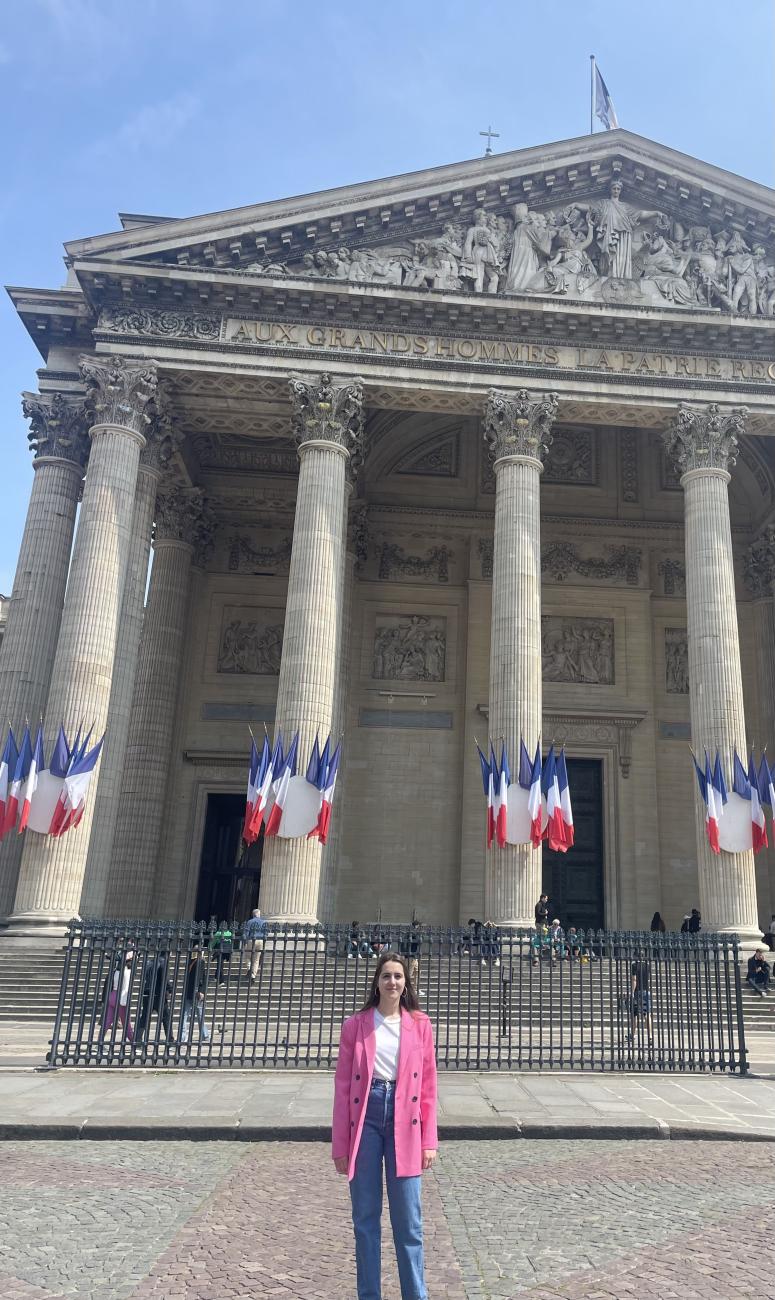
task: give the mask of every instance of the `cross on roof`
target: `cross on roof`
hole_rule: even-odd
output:
[[[487,145],[484,156],[491,156],[493,153],[491,142],[493,138],[499,138],[499,132],[493,130],[489,124],[487,130],[479,132],[480,136],[487,137]]]

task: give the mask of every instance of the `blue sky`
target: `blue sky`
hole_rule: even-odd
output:
[[[470,158],[484,150],[478,132],[492,122],[499,152],[584,134],[589,128],[589,54],[595,52],[623,127],[771,186],[775,180],[774,107],[775,38],[772,0],[654,0],[642,5],[606,0],[555,0],[551,3],[394,0],[390,4],[262,0],[8,0],[0,8],[0,243],[4,284],[55,287],[63,282],[62,241],[117,228],[116,211],[186,216]],[[0,591],[10,592],[32,475],[18,393],[35,387],[39,357],[4,293],[0,305],[0,428],[3,446],[3,490],[0,514]]]

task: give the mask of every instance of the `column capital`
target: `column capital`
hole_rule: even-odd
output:
[[[342,450],[350,462],[351,470],[355,472],[363,459],[363,397],[362,380],[358,378],[335,382],[330,373],[308,379],[293,375],[289,381],[292,409],[292,435],[301,456],[306,445],[312,443],[328,443]]]
[[[528,390],[522,389],[513,394],[495,389],[489,389],[484,414],[484,438],[495,463],[507,457],[526,457],[537,461],[542,465],[544,456],[552,441],[551,428],[556,418],[559,399],[556,393],[532,396]]]
[[[728,473],[730,466],[735,464],[739,438],[745,432],[746,407],[723,408],[714,403],[704,408],[694,407],[681,403],[672,422],[662,435],[665,448],[682,476],[694,471],[701,470]]]
[[[111,357],[82,357],[80,368],[82,377],[91,391],[94,413],[94,425],[103,425],[127,429],[145,439],[150,422],[146,407],[155,394],[157,383],[157,364],[152,361],[136,362],[112,355]]]
[[[775,593],[775,526],[771,525],[764,529],[743,554],[743,568],[744,578],[747,588],[754,597],[766,597]]]
[[[36,461],[44,457],[59,459],[72,462],[82,470],[85,465],[89,451],[88,428],[91,421],[89,403],[82,397],[66,396],[57,392],[50,394],[34,394],[25,392],[21,395],[23,416],[31,421],[28,441]]]
[[[168,484],[156,497],[154,541],[155,548],[161,543],[176,543],[193,549],[195,564],[203,565],[213,549],[216,517],[206,500],[203,490],[199,488],[186,488],[178,484]]]
[[[159,381],[147,410],[149,420],[144,433],[146,443],[140,454],[140,465],[142,469],[160,476],[166,468],[183,441],[183,434],[176,428],[173,420],[169,395],[163,383]]]

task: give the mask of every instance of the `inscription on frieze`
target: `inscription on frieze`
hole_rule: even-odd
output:
[[[614,621],[609,619],[572,618],[557,616],[542,616],[542,650],[543,680],[549,682],[600,685],[614,684]]]
[[[375,626],[371,676],[378,680],[442,682],[445,678],[446,648],[446,619],[440,616],[418,615],[377,615]]]
[[[220,674],[276,676],[280,670],[283,635],[283,624],[282,611],[275,608],[270,609],[228,606],[224,608],[218,654],[217,669]]]

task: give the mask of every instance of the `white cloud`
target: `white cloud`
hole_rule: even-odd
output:
[[[124,154],[137,154],[147,150],[161,151],[174,140],[195,117],[199,109],[199,98],[190,92],[182,92],[158,103],[146,105],[133,114],[113,131],[93,142],[85,151],[88,159],[103,158],[113,153]]]

